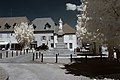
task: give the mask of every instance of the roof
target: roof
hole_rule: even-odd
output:
[[[32,23],[36,26],[35,31],[47,31],[51,30],[54,31],[55,23],[51,18],[37,18],[33,20]]]
[[[63,31],[65,34],[76,33],[76,30],[72,28],[72,27],[67,24],[64,24],[63,27]]]
[[[35,25],[33,27],[36,29],[34,31],[38,33],[43,32],[43,33],[46,32],[53,32],[57,34],[59,29],[59,26],[56,25],[54,21],[50,18],[37,18],[35,19],[31,22]],[[6,32],[5,33],[13,32],[13,28],[15,23],[18,24],[20,24],[22,22],[26,22],[30,23],[30,21],[26,18],[28,17],[2,17],[4,18],[0,18],[0,33]],[[76,30],[72,28],[72,27],[67,24],[64,24],[63,27],[63,33],[66,34],[71,34],[72,32],[72,34],[76,33]],[[7,29],[4,27],[7,26]]]
[[[72,27],[67,24],[64,24],[63,27],[63,33],[66,34],[75,34],[76,32],[76,30],[72,28]],[[57,35],[58,33],[59,27],[57,26],[56,25],[55,32]]]
[[[20,24],[22,22],[28,22],[29,23],[30,22],[27,17],[1,17],[0,20],[0,31],[4,32],[5,31],[13,31],[13,26],[16,24]],[[5,28],[5,26],[8,26],[8,28]]]

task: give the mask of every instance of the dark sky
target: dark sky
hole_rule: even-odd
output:
[[[7,16],[5,17],[11,16],[12,13],[12,16],[26,16],[31,20],[35,19],[36,18],[51,17],[57,24],[59,20],[61,17],[64,23],[68,23],[70,25],[74,27],[76,24],[77,19],[76,15],[80,12],[76,11],[66,11],[66,3],[71,3],[79,5],[80,4],[80,0],[1,0],[0,3],[0,16],[2,17]]]

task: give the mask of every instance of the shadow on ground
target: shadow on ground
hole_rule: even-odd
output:
[[[116,79],[120,79],[120,62],[114,61],[108,61],[108,60],[107,58],[103,58],[101,62],[100,58],[91,58],[87,60],[87,63],[86,63],[84,58],[78,58],[73,60],[76,62],[71,64],[67,64],[66,63],[65,68],[67,71],[66,75],[67,74],[72,74],[76,76],[80,76],[81,75],[92,78],[101,79],[107,78]]]

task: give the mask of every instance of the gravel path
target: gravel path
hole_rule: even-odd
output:
[[[4,63],[0,63],[0,66],[4,68],[8,73],[10,77],[9,76],[10,80],[89,80],[89,78],[81,76],[76,76],[69,74],[64,74],[67,72],[63,69],[60,68],[64,66],[61,64],[32,64],[28,63],[30,64],[21,63],[17,64],[19,63],[6,63],[8,64]]]

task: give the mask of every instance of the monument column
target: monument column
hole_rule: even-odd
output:
[[[59,23],[59,28],[57,33],[57,37],[58,43],[56,44],[56,48],[60,49],[60,48],[64,49],[65,48],[64,37],[63,26],[63,22],[60,18]]]

